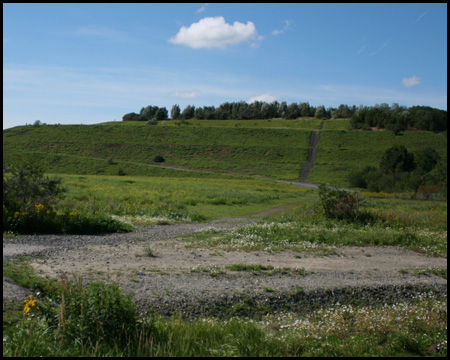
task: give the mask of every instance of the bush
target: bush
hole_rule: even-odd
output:
[[[60,214],[53,210],[53,205],[62,195],[65,191],[61,185],[61,179],[44,177],[42,169],[31,164],[27,164],[21,167],[11,167],[3,165],[3,232],[10,232],[24,234],[46,233],[95,234],[113,232],[128,232],[134,229],[130,226],[107,217],[93,217],[69,211]]]
[[[4,205],[3,212],[3,231],[21,234],[56,234],[60,233],[71,234],[96,234],[120,232],[129,232],[133,231],[133,227],[106,216],[91,216],[70,211],[60,214],[50,209],[41,204],[37,204],[33,210],[24,212],[10,212]]]
[[[415,168],[415,164],[414,155],[407,150],[403,145],[399,145],[390,148],[386,150],[381,159],[380,164],[380,168],[384,173],[401,172],[412,172]]]
[[[34,211],[37,204],[43,205],[49,210],[57,199],[61,197],[66,190],[62,187],[60,178],[49,178],[45,176],[43,170],[30,162],[19,167],[3,165],[3,208],[13,213],[18,212],[30,212]]]
[[[165,160],[162,156],[158,155],[154,157],[153,162],[157,162],[160,163],[165,161]]]
[[[368,213],[360,211],[360,207],[364,205],[364,200],[355,192],[351,192],[341,189],[319,185],[319,196],[325,217],[329,219],[345,220],[350,221],[361,221],[365,222],[374,220],[374,216]]]

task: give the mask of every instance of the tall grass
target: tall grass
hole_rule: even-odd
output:
[[[156,217],[163,217],[176,222],[186,222],[220,217],[224,214],[240,216],[282,203],[297,202],[306,193],[304,189],[262,180],[234,179],[207,179],[152,177],[119,177],[63,175],[63,182],[67,190],[66,198],[58,203],[59,209],[74,208],[81,212],[95,214],[100,213],[122,217],[141,219]]]
[[[420,294],[412,301],[380,306],[355,306],[343,304],[302,315],[280,312],[267,314],[264,318],[254,319],[231,318],[227,319],[203,318],[187,320],[180,317],[164,318],[155,314],[137,319],[133,316],[126,316],[129,311],[136,315],[136,310],[113,285],[93,284],[86,290],[77,283],[66,282],[60,301],[38,300],[43,312],[32,316],[26,316],[13,327],[4,327],[3,340],[3,356],[98,356],[119,357],[142,356],[178,356],[182,357],[217,356],[225,357],[236,356],[428,356],[447,356],[447,301],[435,297],[431,294]],[[105,299],[107,306],[98,314],[100,299]],[[111,333],[102,331],[110,326],[114,326]],[[121,304],[114,308],[109,304]],[[83,303],[90,298],[95,301]],[[82,316],[73,316],[81,311]]]

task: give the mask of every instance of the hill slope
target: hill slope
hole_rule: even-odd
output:
[[[320,120],[258,121],[193,121],[188,125],[176,126],[170,121],[151,126],[141,122],[119,122],[91,125],[56,125],[24,126],[3,130],[3,149],[4,161],[11,162],[27,159],[41,164],[51,173],[116,175],[120,174],[155,176],[218,176],[224,174],[261,177],[285,180],[298,180],[303,166],[307,162],[311,132],[319,129]],[[413,152],[425,146],[430,146],[442,154],[447,147],[447,138],[441,135],[429,132],[405,132],[400,136],[394,136],[392,132],[346,130],[348,121],[326,120],[323,130],[319,130],[319,139],[315,163],[308,179],[311,183],[327,182],[340,186],[347,186],[346,176],[349,172],[370,165],[377,166],[383,152],[394,145],[403,145]],[[162,163],[154,162],[155,156],[161,156],[166,160]],[[180,171],[174,169],[196,170],[196,172]]]

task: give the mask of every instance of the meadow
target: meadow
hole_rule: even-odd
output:
[[[65,198],[58,203],[57,209],[71,208],[89,214],[102,213],[115,216],[136,225],[153,224],[157,221],[164,223],[201,221],[206,221],[228,216],[247,216],[270,207],[300,202],[299,196],[308,191],[302,188],[278,184],[271,180],[231,178],[150,177],[71,175],[61,175],[67,191]]]
[[[126,297],[113,284],[93,283],[86,290],[81,279],[72,281],[63,278],[58,282],[41,278],[28,264],[27,257],[14,261],[4,261],[3,273],[26,287],[36,287],[50,296],[45,300],[28,300],[25,309],[30,313],[22,313],[23,303],[4,308],[4,329],[3,356],[292,356],[447,356],[447,300],[430,292],[418,293],[412,298],[383,305],[339,304],[305,313],[288,311],[280,308],[276,311],[265,311],[263,315],[252,315],[205,317],[188,319],[176,314],[168,318],[154,313],[138,316],[130,298]],[[206,229],[184,239],[188,246],[224,251],[230,250],[270,252],[287,250],[306,251],[326,256],[340,246],[399,246],[433,256],[447,257],[447,204],[443,202],[374,197],[366,197],[368,210],[376,214],[379,220],[376,224],[353,224],[324,218],[320,211],[317,193],[311,190],[299,190],[292,192],[283,185],[280,198],[271,201],[294,200],[300,204],[293,209],[268,217],[257,223],[242,226],[230,231]],[[247,213],[261,207],[263,192],[250,193],[251,184],[259,184],[259,189],[271,190],[271,182],[250,180],[237,191],[230,180],[215,180],[217,184],[228,185],[236,190],[229,198],[257,205],[252,209],[242,204],[203,201],[191,206],[205,209],[222,208],[209,218],[219,217],[224,210]],[[135,181],[141,191],[151,183],[156,189],[157,183],[134,177],[114,179],[71,175],[64,178],[69,185],[68,201],[74,201],[81,187],[87,194],[94,189],[116,193],[122,181]],[[129,193],[115,197],[118,206],[127,201],[121,211],[133,213],[143,207],[132,197],[135,190],[129,189]],[[166,182],[175,200],[184,188],[191,186],[195,196],[196,185],[192,178]],[[280,271],[269,266],[237,264],[231,269],[237,271],[252,271],[255,275]],[[115,323],[124,317],[128,313],[126,322],[133,331],[120,332],[113,336],[104,337],[100,327],[120,329]],[[417,276],[439,276],[447,279],[447,268],[417,269]],[[212,276],[220,275],[225,269],[206,269],[192,267],[191,272],[206,271]],[[93,315],[97,318],[97,329],[90,327]],[[61,322],[65,317],[68,330],[62,331]],[[98,301],[102,298],[110,304],[105,307]],[[98,198],[99,208],[105,199]],[[251,303],[242,306],[252,309]],[[65,295],[62,301],[61,290]]]
[[[30,160],[45,168],[50,176],[60,176],[67,193],[55,205],[55,212],[108,216],[133,225],[167,224],[206,221],[226,217],[245,217],[270,208],[292,205],[289,210],[231,230],[208,229],[183,238],[185,245],[223,251],[232,250],[269,252],[306,251],[325,257],[341,246],[397,246],[435,257],[447,257],[447,203],[443,201],[412,200],[395,194],[363,193],[365,211],[372,213],[371,222],[352,222],[326,218],[323,213],[317,191],[274,182],[276,179],[297,180],[307,156],[311,131],[321,129],[316,162],[308,180],[312,183],[324,183],[347,187],[346,175],[351,171],[369,165],[376,166],[383,151],[396,144],[404,144],[411,152],[430,145],[441,154],[446,147],[446,136],[429,132],[404,132],[398,137],[387,131],[349,131],[347,119],[328,120],[310,119],[289,120],[274,119],[241,121],[210,121],[190,120],[185,123],[168,121],[152,126],[141,123],[107,123],[95,125],[48,125],[19,127],[3,131],[4,161],[14,162]],[[417,295],[412,299],[382,306],[368,306],[356,304],[338,304],[306,314],[280,310],[261,316],[222,317],[186,319],[176,315],[168,318],[157,314],[138,314],[131,301],[111,284],[94,284],[88,288],[76,281],[43,279],[28,264],[30,259],[4,261],[3,273],[26,288],[38,289],[47,295],[46,300],[28,299],[25,303],[4,305],[3,330],[3,356],[356,356],[447,356],[447,300],[429,293]],[[447,269],[417,269],[427,276],[447,277]],[[101,329],[110,329],[116,335],[105,337]],[[154,162],[156,155],[164,157],[165,162]],[[97,299],[107,299],[110,305],[104,306]],[[99,319],[93,329],[94,318]]]

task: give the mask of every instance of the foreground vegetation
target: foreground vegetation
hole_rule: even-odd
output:
[[[357,356],[447,356],[447,301],[436,297],[431,293],[418,294],[414,299],[390,305],[378,306],[362,306],[343,304],[305,314],[278,312],[257,318],[202,318],[187,320],[175,315],[171,318],[164,318],[155,314],[140,316],[130,297],[124,296],[115,284],[92,283],[85,289],[80,278],[72,281],[62,278],[53,296],[36,299],[31,296],[26,300],[23,315],[3,316],[3,356],[103,356],[118,357],[143,356]],[[8,312],[20,313],[21,309],[11,307]]]
[[[35,274],[25,259],[4,263],[3,273],[20,284],[42,291],[40,298],[25,299],[25,305],[9,305],[4,311],[4,356],[292,356],[447,356],[447,301],[430,293],[417,295],[414,299],[383,306],[370,306],[339,304],[305,314],[285,311],[269,312],[265,316],[243,317],[225,317],[185,319],[178,315],[168,318],[155,314],[140,314],[130,298],[123,295],[115,284],[93,283],[86,286],[81,278],[70,281],[64,277],[57,282],[45,280]],[[401,246],[435,256],[447,256],[446,228],[447,218],[446,202],[395,199],[388,194],[365,194],[363,211],[374,215],[353,222],[327,215],[316,192],[281,186],[275,193],[285,200],[292,196],[302,204],[295,209],[254,224],[243,226],[231,232],[208,229],[184,239],[188,245],[222,249],[257,250],[263,251],[308,250],[324,254],[341,245],[367,246],[386,245]],[[242,183],[240,189],[231,179],[215,180],[226,188],[227,184],[236,190],[228,196],[228,201],[211,204],[200,201],[191,207],[242,209],[244,200],[258,203],[256,194],[261,193],[261,201],[272,201],[264,197],[273,184],[266,181]],[[82,176],[65,176],[68,192],[67,204],[76,201],[80,188],[86,191],[109,184],[111,194],[116,193],[121,181],[132,179]],[[165,183],[165,190],[178,189],[166,192],[167,199],[178,199],[179,181],[185,186],[192,186],[189,193],[194,199],[201,186],[190,179],[173,179]],[[267,267],[249,267],[245,264],[236,264],[231,268],[235,271],[270,272],[280,270]],[[154,179],[133,178],[139,192],[151,185],[155,187]],[[446,269],[423,269],[423,274],[436,274],[446,278]],[[264,191],[257,192],[250,184],[269,187]],[[97,198],[98,209],[105,205],[105,198]],[[328,197],[341,198],[329,189]],[[338,206],[328,210],[340,213],[342,207]],[[132,204],[129,209],[141,209],[142,205]]]
[[[21,233],[49,232],[78,233],[80,228],[91,233],[132,230],[132,226],[210,220],[228,216],[247,216],[275,206],[298,204],[295,209],[231,231],[210,228],[184,238],[186,245],[222,250],[309,251],[324,255],[332,253],[338,246],[398,246],[432,256],[447,257],[447,203],[442,201],[421,200],[380,192],[355,193],[323,186],[319,192],[277,183],[273,179],[298,180],[302,161],[306,161],[310,133],[322,127],[317,163],[309,177],[310,182],[347,186],[349,173],[377,163],[390,146],[403,145],[413,152],[420,150],[426,144],[442,156],[447,139],[440,134],[408,132],[398,137],[389,132],[361,132],[348,130],[349,120],[277,120],[227,121],[210,120],[210,126],[199,120],[154,125],[132,122],[91,126],[33,126],[10,129],[4,132],[4,155],[11,164],[28,158],[58,176],[36,172],[4,171],[3,223],[10,232]],[[185,319],[177,315],[167,318],[154,314],[140,314],[130,297],[126,297],[115,284],[93,283],[88,285],[80,278],[70,281],[64,277],[57,282],[41,278],[33,272],[26,258],[4,262],[2,273],[24,287],[40,291],[40,297],[25,298],[20,304],[4,304],[3,331],[3,356],[368,356],[447,356],[447,301],[432,294],[419,294],[412,300],[381,306],[339,304],[309,313],[287,313],[282,310],[262,316],[233,318],[228,317]],[[234,263],[232,270],[265,273],[290,270]],[[418,269],[422,275],[447,277],[446,269]],[[212,274],[226,269],[205,269]],[[206,270],[192,267],[192,272]]]

